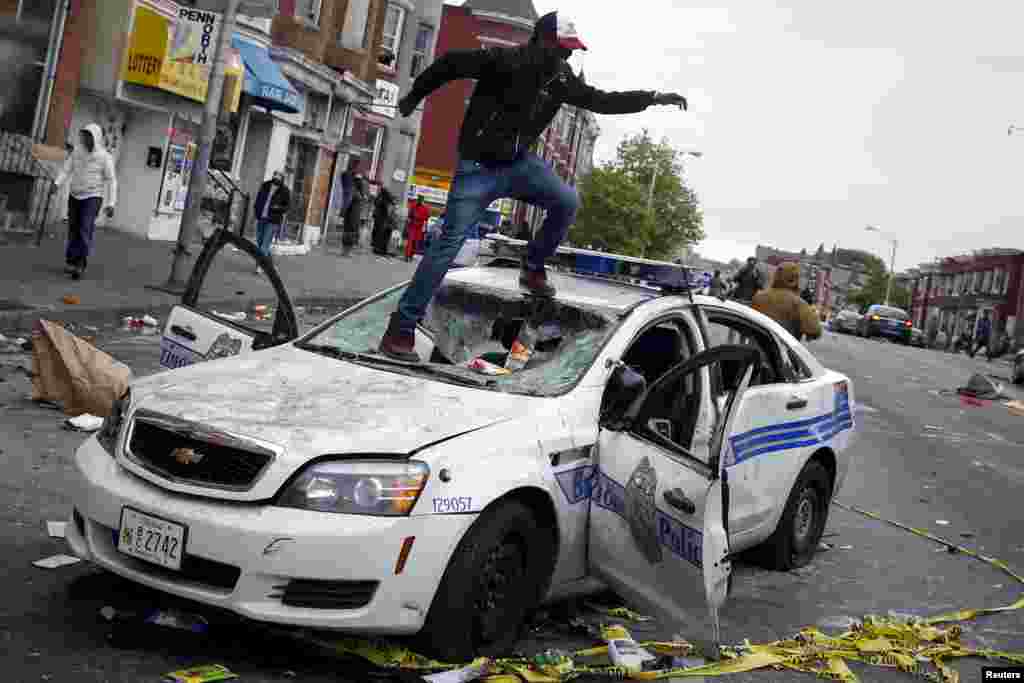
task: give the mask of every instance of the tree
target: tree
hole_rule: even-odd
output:
[[[858,290],[851,292],[848,298],[848,302],[860,306],[862,310],[873,304],[884,304],[887,290],[889,276],[882,260],[869,254],[872,258],[868,260],[868,278],[866,283]],[[910,302],[910,292],[905,288],[894,283],[890,298],[890,305],[908,310]]]
[[[570,234],[571,243],[601,245],[608,251],[656,259],[670,257],[685,247],[703,240],[702,217],[695,193],[684,184],[682,176],[682,153],[665,141],[656,144],[645,130],[620,142],[615,159],[594,170],[580,187],[581,208]],[[648,212],[647,203],[653,174],[655,183],[652,210]]]

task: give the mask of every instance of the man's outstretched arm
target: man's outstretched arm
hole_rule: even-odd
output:
[[[410,90],[398,103],[399,112],[404,116],[409,116],[420,102],[436,90],[451,81],[463,79],[478,79],[494,69],[499,57],[494,49],[479,49],[475,50],[459,50],[449,51],[435,61],[416,78]]]
[[[687,102],[683,96],[672,93],[662,93],[655,91],[630,91],[610,92],[601,90],[585,83],[576,76],[570,79],[570,89],[567,103],[599,114],[617,114],[638,113],[653,105],[674,105],[686,110]]]

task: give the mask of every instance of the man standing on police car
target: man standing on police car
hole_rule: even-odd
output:
[[[468,228],[481,220],[487,207],[496,199],[510,197],[546,209],[546,221],[529,244],[519,283],[530,294],[552,297],[554,290],[547,281],[544,266],[546,259],[554,254],[575,218],[580,201],[575,190],[560,179],[547,163],[529,151],[564,103],[601,114],[639,113],[654,104],[687,107],[684,96],[652,91],[605,92],[588,85],[574,73],[566,61],[575,49],[586,49],[571,22],[553,12],[539,18],[530,42],[520,46],[446,52],[417,78],[410,91],[397,103],[400,113],[407,118],[424,98],[451,80],[476,79],[476,86],[460,131],[459,160],[449,196],[442,236],[432,243],[400,301],[379,347],[383,353],[402,360],[419,361],[414,349],[414,330],[463,243]]]

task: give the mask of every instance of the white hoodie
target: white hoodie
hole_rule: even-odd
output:
[[[70,177],[70,193],[73,198],[81,200],[95,197],[106,198],[106,206],[115,208],[117,200],[117,179],[112,157],[106,150],[104,146],[102,128],[94,123],[86,126],[85,130],[91,133],[95,146],[91,153],[83,147],[77,147],[65,162],[62,170],[55,181],[58,186],[63,185]]]

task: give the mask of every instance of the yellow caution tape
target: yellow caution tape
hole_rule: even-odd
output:
[[[742,645],[722,648],[723,661],[693,667],[664,669],[653,671],[632,671],[616,666],[585,666],[579,658],[608,657],[608,647],[603,645],[563,655],[552,653],[531,659],[517,658],[486,661],[487,674],[480,679],[488,683],[564,683],[582,675],[617,680],[653,681],[674,678],[717,676],[766,669],[802,671],[830,680],[855,683],[858,679],[848,666],[848,661],[895,669],[938,683],[959,683],[959,673],[948,666],[948,661],[966,656],[1024,665],[1024,654],[968,648],[959,641],[963,630],[953,622],[966,621],[980,616],[1024,608],[1024,594],[1016,602],[1002,607],[966,609],[927,618],[900,619],[868,615],[841,634],[829,635],[814,627],[805,628],[792,638],[767,644],[752,644],[746,640]],[[438,662],[386,641],[345,638],[333,642],[314,641],[341,653],[355,655],[383,668],[398,667],[426,672],[458,669],[464,666]],[[837,506],[902,529],[989,564],[1024,585],[1024,579],[1004,562],[952,543],[926,531],[886,519],[869,511],[835,502]],[[637,644],[652,653],[665,656],[684,656],[692,653],[693,645],[683,641],[646,641]],[[588,603],[588,607],[608,616],[629,621],[649,620],[626,608],[608,608]],[[602,627],[604,637],[630,638],[628,631],[618,624]]]
[[[600,614],[610,617],[635,622],[643,622],[650,621],[653,617],[643,616],[625,607],[608,608],[591,602],[584,602],[584,605],[589,609]]]

